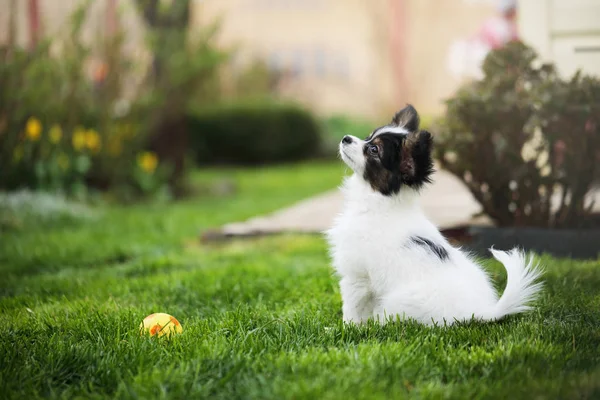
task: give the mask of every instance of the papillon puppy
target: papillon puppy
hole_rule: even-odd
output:
[[[498,320],[508,315],[528,311],[543,286],[538,280],[542,270],[517,249],[506,252],[491,249],[492,255],[504,265],[508,276],[505,291],[499,297],[486,272],[468,254],[450,245],[433,223],[428,220],[419,205],[419,190],[430,181],[433,170],[431,133],[419,129],[419,115],[412,106],[408,105],[394,116],[390,124],[376,129],[364,140],[351,136],[345,136],[339,146],[340,157],[354,173],[342,185],[345,202],[342,211],[327,234],[333,265],[339,275],[344,322],[362,323],[371,318],[385,323],[392,319],[413,319],[424,324],[452,324],[457,321],[479,320],[484,321]]]

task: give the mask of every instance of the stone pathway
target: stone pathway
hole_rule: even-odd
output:
[[[331,226],[334,218],[341,208],[342,204],[342,196],[338,189],[307,199],[289,207],[270,214],[253,218],[246,221],[228,224],[217,230],[205,232],[203,236],[203,241],[222,240],[233,237],[241,237],[276,234],[281,233],[321,233]],[[426,213],[433,222],[442,230],[468,225],[491,225],[491,221],[486,217],[473,218],[482,210],[480,206],[474,199],[466,187],[455,177],[446,171],[438,169],[434,176],[434,183],[423,190],[421,202]]]

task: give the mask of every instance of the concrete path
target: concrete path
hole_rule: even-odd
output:
[[[289,207],[264,216],[259,216],[246,221],[226,225],[218,230],[207,232],[203,235],[203,240],[220,240],[230,237],[266,235],[280,233],[321,233],[331,226],[334,218],[340,210],[342,205],[342,197],[339,190],[335,190],[307,199]],[[473,216],[481,211],[481,207],[473,198],[469,191],[456,177],[445,171],[438,169],[434,176],[434,183],[423,190],[422,205],[429,218],[441,229],[446,229],[466,225],[490,225],[491,221],[486,217],[474,218]]]

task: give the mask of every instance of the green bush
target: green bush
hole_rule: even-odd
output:
[[[553,65],[540,63],[534,51],[518,41],[492,52],[486,57],[483,67],[485,76],[482,81],[466,84],[447,103],[447,112],[437,137],[438,156],[443,166],[463,181],[488,215],[500,226],[578,227],[592,224],[592,207],[586,195],[600,174],[600,79],[579,74],[565,81],[556,73]]]
[[[255,103],[241,103],[222,106],[200,112],[192,113],[188,117],[189,129],[194,156],[199,164],[261,164],[292,161],[315,157],[320,153],[321,133],[319,124],[309,112],[294,105],[257,102]]]
[[[146,23],[147,49],[151,54],[151,63],[146,63],[124,49],[125,31],[121,30],[109,37],[100,37],[91,43],[84,41],[81,33],[91,2],[82,2],[63,29],[51,38],[45,38],[32,49],[22,49],[11,43],[0,49],[0,189],[11,190],[23,188],[64,193],[81,198],[91,192],[102,191],[121,200],[135,200],[143,196],[163,196],[171,192],[177,193],[185,174],[184,161],[187,149],[186,110],[191,103],[198,109],[219,99],[220,92],[218,71],[228,56],[213,43],[219,24],[197,30],[191,36],[187,27],[190,0],[167,3],[137,0],[137,8]],[[92,77],[88,72],[88,61],[101,61]]]
[[[81,31],[88,8],[86,2],[73,13],[70,24],[55,37],[45,39],[32,49],[28,50],[9,45],[0,52],[0,190],[26,189],[60,192],[77,197],[85,197],[90,190],[114,190],[118,193],[127,193],[128,198],[163,192],[167,166],[160,163],[155,154],[145,151],[148,138],[143,125],[144,117],[149,111],[133,101],[123,98],[125,79],[133,73],[131,60],[127,59],[122,47],[123,35],[117,35],[101,43],[101,48],[97,50],[105,61],[100,79],[92,79],[86,73],[86,62],[94,49],[82,40]]]

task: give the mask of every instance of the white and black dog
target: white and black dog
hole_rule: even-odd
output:
[[[371,318],[384,323],[397,317],[413,319],[425,324],[451,324],[456,321],[475,320],[498,320],[507,315],[527,311],[542,287],[537,281],[542,271],[517,249],[507,252],[491,250],[494,257],[505,265],[508,276],[504,294],[499,298],[487,274],[468,254],[451,246],[434,225],[424,214],[418,203],[419,189],[430,180],[433,170],[431,133],[419,129],[419,116],[414,108],[409,105],[396,114],[390,124],[376,129],[364,140],[351,136],[344,136],[339,148],[342,159],[355,172],[345,182],[342,188],[345,198],[344,208],[327,234],[334,267],[340,276],[340,286],[343,304],[343,318],[345,322],[362,323]]]

